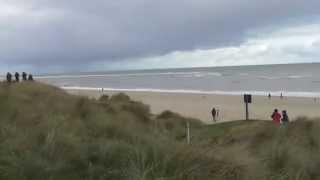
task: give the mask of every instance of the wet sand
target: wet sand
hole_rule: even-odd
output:
[[[208,123],[212,123],[211,111],[212,107],[218,108],[220,113],[218,119],[219,122],[238,120],[245,119],[245,106],[243,102],[243,96],[221,95],[194,94],[180,93],[169,93],[147,92],[124,92],[127,94],[134,100],[143,102],[144,103],[150,105],[152,113],[158,114],[165,110],[168,110],[176,112],[184,116],[196,118]],[[272,97],[271,100],[263,96],[253,96],[253,100],[252,104],[249,104],[250,119],[269,120],[274,108],[278,108],[280,110],[287,110],[289,115],[290,119],[294,119],[299,116],[307,116],[311,118],[316,117],[320,117],[320,99],[314,100],[314,98],[292,97],[285,97],[281,100],[280,97]],[[103,93],[95,90],[67,90],[68,93],[84,96],[88,96],[92,98],[99,98]],[[104,94],[111,95],[120,92],[105,91]]]

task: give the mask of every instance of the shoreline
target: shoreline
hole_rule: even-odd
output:
[[[228,121],[241,120],[245,119],[245,106],[243,102],[243,96],[237,95],[198,94],[167,92],[151,92],[129,91],[120,91],[104,89],[104,92],[93,89],[70,89],[62,88],[71,94],[85,96],[92,98],[99,98],[102,94],[111,95],[122,92],[130,96],[133,100],[142,102],[150,106],[150,109],[153,114],[158,114],[166,110],[169,110],[180,114],[187,117],[196,118],[206,123],[213,123],[211,115],[211,109],[214,107],[220,110],[220,116],[217,118],[219,123]],[[250,119],[268,120],[272,121],[270,117],[274,109],[277,108],[280,110],[287,110],[290,118],[292,120],[298,117],[307,116],[311,118],[320,117],[320,100],[308,97],[291,97],[285,96],[283,99],[273,96],[270,101],[267,96],[255,96],[253,98],[253,103],[249,105]]]
[[[313,98],[320,98],[320,92],[306,92],[284,91],[232,91],[209,91],[195,90],[173,89],[175,90],[167,89],[151,89],[145,88],[129,89],[125,88],[121,89],[121,88],[95,87],[91,87],[69,86],[62,86],[61,89],[63,89],[67,91],[71,90],[88,91],[94,91],[98,92],[107,91],[128,92],[159,93],[185,94],[189,94],[210,95],[218,95],[237,96],[247,94],[251,94],[255,96],[266,96],[270,93],[272,97],[279,97],[281,93],[286,97],[292,97]]]

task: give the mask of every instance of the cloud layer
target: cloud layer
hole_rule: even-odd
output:
[[[316,0],[271,0],[267,1],[261,0],[164,0],[161,1],[137,0],[98,1],[60,0],[0,0],[0,63],[2,69],[23,68],[38,72],[49,71],[88,71],[95,70],[99,64],[104,64],[107,69],[120,67],[135,67],[148,68],[139,63],[149,59],[151,64],[155,67],[162,67],[162,63],[174,66],[186,66],[198,63],[194,62],[184,64],[174,63],[175,59],[170,62],[162,58],[180,52],[186,52],[184,59],[201,59],[202,52],[210,51],[210,57],[221,57],[221,52],[226,53],[223,58],[217,58],[216,62],[224,65],[236,63],[234,59],[247,55],[238,53],[245,47],[259,48],[260,41],[252,42],[248,38],[252,37],[249,32],[257,33],[257,29],[270,26],[277,28],[275,29],[287,28],[287,24],[295,23],[297,19],[305,19],[307,24],[315,16],[319,15],[320,1]],[[299,56],[305,56],[309,58],[310,52],[303,50]],[[279,50],[274,46],[273,52],[269,49],[264,50],[272,55]],[[153,59],[160,58],[162,62],[154,63]],[[317,41],[312,46],[317,47]],[[275,34],[272,38],[277,38]]]
[[[177,67],[193,67],[216,66],[244,65],[257,64],[271,64],[288,63],[311,62],[319,62],[320,58],[320,24],[313,24],[309,25],[305,25],[283,28],[279,30],[264,33],[257,36],[248,37],[246,41],[237,46],[217,48],[215,49],[184,51],[177,51],[161,56],[146,58],[141,58],[133,60],[128,60],[124,62],[116,62],[112,64],[114,70],[122,68],[131,69],[140,69],[145,67],[156,68],[161,64],[162,68]],[[107,68],[110,64],[103,62],[95,65],[95,68]]]

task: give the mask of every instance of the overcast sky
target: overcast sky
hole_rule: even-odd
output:
[[[320,62],[320,0],[171,0],[29,0],[0,0],[0,71],[31,71],[36,73],[82,71],[158,68],[181,67],[214,66],[260,64],[307,62]]]

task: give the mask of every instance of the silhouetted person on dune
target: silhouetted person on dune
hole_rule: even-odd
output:
[[[27,79],[27,74],[28,73],[24,72],[23,71],[22,76],[23,81],[26,81]]]
[[[15,81],[18,82],[20,81],[20,75],[17,71],[15,74]]]
[[[282,113],[282,117],[281,122],[283,125],[287,125],[289,122],[289,118],[286,110],[283,110]]]
[[[8,72],[6,76],[6,79],[8,83],[11,83],[12,81],[12,74]]]
[[[34,81],[33,76],[34,75],[30,74],[28,76],[28,81]]]

